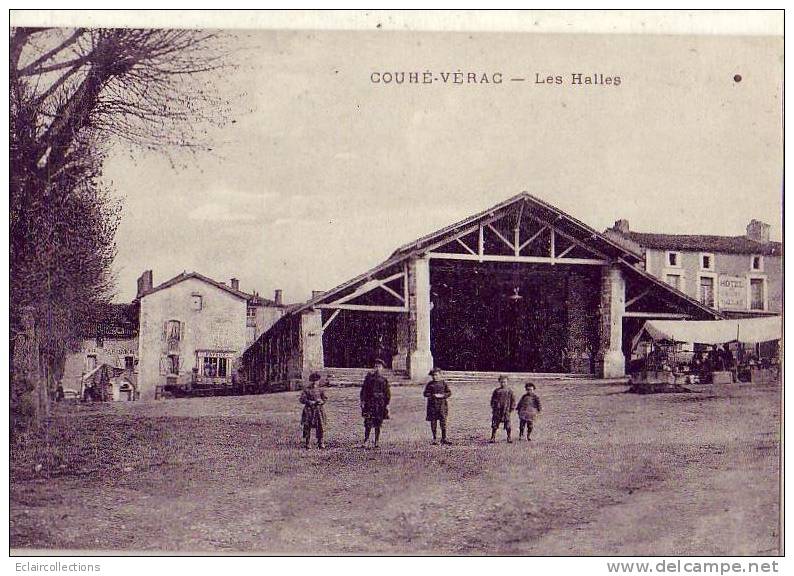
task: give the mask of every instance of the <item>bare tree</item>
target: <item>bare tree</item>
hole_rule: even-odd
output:
[[[59,361],[76,339],[75,329],[95,307],[109,301],[113,291],[112,263],[115,252],[114,238],[119,216],[119,206],[110,199],[109,191],[101,181],[102,165],[110,145],[121,140],[151,149],[175,146],[195,148],[205,146],[208,128],[226,121],[229,104],[214,96],[213,81],[226,62],[222,39],[215,32],[178,30],[17,28],[10,35],[11,171],[10,201],[11,331],[24,332],[23,310],[35,310],[36,333],[42,340],[39,352],[47,362]],[[22,385],[22,389],[40,398],[39,382]]]

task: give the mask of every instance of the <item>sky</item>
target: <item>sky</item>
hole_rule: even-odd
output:
[[[214,80],[219,96],[231,102],[231,123],[212,132],[211,151],[190,154],[179,150],[145,151],[116,147],[105,165],[105,177],[123,203],[123,218],[117,234],[117,302],[134,299],[137,276],[151,268],[156,285],[184,271],[196,271],[222,281],[237,277],[243,290],[269,296],[278,288],[288,303],[306,300],[313,290],[327,290],[383,261],[396,247],[526,190],[601,231],[623,217],[635,231],[740,235],[752,217],[770,223],[773,240],[782,237],[782,39],[758,37],[509,34],[371,31],[236,31],[230,57],[234,66]],[[373,83],[372,73],[428,71],[435,80],[429,84]],[[618,85],[573,85],[573,73],[621,77]],[[490,83],[453,83],[457,71],[487,76]],[[561,76],[562,84],[535,82],[536,77]]]

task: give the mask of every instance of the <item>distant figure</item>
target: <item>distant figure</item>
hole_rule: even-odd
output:
[[[362,446],[366,447],[372,429],[374,428],[374,447],[378,447],[382,423],[384,419],[389,419],[388,405],[390,401],[390,390],[388,380],[382,375],[381,371],[385,364],[381,359],[375,360],[373,371],[366,375],[360,393],[360,401],[365,430],[364,440]]]
[[[714,344],[711,349],[708,353],[707,359],[709,371],[713,372],[722,371],[724,368],[722,359],[720,353],[716,344]]]
[[[308,385],[302,392],[299,400],[304,406],[302,414],[301,422],[303,429],[304,448],[308,449],[310,444],[311,430],[314,429],[316,434],[318,448],[322,450],[325,446],[323,441],[326,418],[325,412],[323,407],[327,399],[325,393],[317,387],[317,383],[321,380],[321,375],[315,372],[310,375]]]
[[[64,400],[65,396],[63,385],[60,381],[57,386],[56,391],[55,398],[56,402],[60,402]]]
[[[515,398],[512,390],[507,387],[507,377],[502,374],[499,378],[499,387],[494,390],[491,397],[492,421],[492,432],[490,440],[491,444],[495,442],[496,433],[500,425],[503,425],[507,435],[507,442],[512,444],[511,433],[511,414],[515,407]]]
[[[535,385],[531,382],[526,382],[525,387],[526,393],[522,396],[517,405],[516,409],[519,416],[519,440],[521,440],[526,428],[526,439],[530,442],[534,420],[541,411],[541,404],[539,398],[535,392]]]
[[[433,438],[432,443],[434,445],[438,444],[437,437],[437,426],[440,425],[441,431],[441,444],[452,444],[447,439],[447,428],[446,424],[448,412],[448,406],[447,399],[452,395],[448,385],[445,381],[438,379],[439,369],[434,367],[429,373],[432,379],[427,383],[423,394],[427,401],[426,421],[429,421]]]
[[[732,379],[735,383],[737,380],[736,363],[732,352],[730,349],[729,344],[725,343],[722,350],[721,354],[723,366],[723,369],[732,373]]]

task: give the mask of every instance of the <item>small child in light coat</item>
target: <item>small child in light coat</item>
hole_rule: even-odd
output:
[[[541,404],[539,398],[535,393],[535,385],[531,382],[527,382],[525,386],[526,392],[519,401],[516,408],[519,416],[519,440],[521,440],[526,428],[526,440],[531,440],[531,434],[533,430],[533,426],[534,420],[541,411]]]

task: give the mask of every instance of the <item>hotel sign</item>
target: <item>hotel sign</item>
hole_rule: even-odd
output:
[[[719,276],[719,309],[724,310],[747,310],[747,278],[743,276],[723,275]]]

